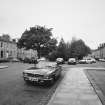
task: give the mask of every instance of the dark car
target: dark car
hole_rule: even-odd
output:
[[[33,64],[37,64],[38,62],[38,60],[33,58],[27,58],[27,57],[22,61],[25,63]]]
[[[20,62],[20,60],[16,58],[14,58],[10,60],[12,61],[10,62]]]
[[[51,65],[50,66],[48,62],[47,65],[43,64],[42,63],[41,67],[35,67],[37,68],[33,67],[32,67],[28,69],[23,71],[23,77],[26,82],[40,83],[40,84],[44,83],[53,84],[54,83],[54,79],[55,81],[61,74],[62,69],[61,66],[57,65],[58,64]]]

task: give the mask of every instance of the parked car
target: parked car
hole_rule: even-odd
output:
[[[96,63],[96,61],[93,57],[92,59],[91,57],[92,63]]]
[[[85,59],[87,64],[92,64],[93,62],[91,58],[87,58]]]
[[[9,61],[14,62],[20,62],[20,60],[16,58],[13,58]]]
[[[97,61],[93,58],[87,58],[85,59],[87,64],[97,63],[95,62]]]
[[[99,59],[99,61],[104,62],[105,62],[105,59]]]
[[[56,61],[57,64],[63,64],[64,63],[64,59],[62,58],[57,58]]]
[[[69,58],[68,63],[69,64],[76,64],[76,59],[74,58]]]
[[[22,61],[25,63],[33,64],[37,64],[38,62],[38,60],[33,58],[26,58]]]
[[[82,64],[89,64],[96,63],[96,60],[93,58],[84,58],[81,60],[79,60],[79,63]]]
[[[45,61],[47,59],[43,57],[39,59],[37,60],[39,61]]]
[[[81,59],[81,61],[80,59],[78,63],[82,64],[86,64],[86,60],[85,59]]]
[[[49,65],[49,63],[46,64],[48,65],[44,65],[42,66],[41,64],[41,67],[36,67],[38,68],[32,67],[28,69],[23,71],[23,77],[26,82],[30,82],[42,84],[45,83],[49,84],[53,84],[54,82],[61,74],[62,69],[61,66],[56,64],[52,65],[53,64]]]
[[[27,58],[24,58],[23,62],[26,63],[32,63],[32,60],[26,57]]]

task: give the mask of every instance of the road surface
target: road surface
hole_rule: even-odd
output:
[[[61,82],[63,78],[66,75],[64,75],[68,69],[69,68],[71,68],[76,67],[78,70],[78,67],[105,67],[105,62],[98,62],[94,64],[83,64],[71,65],[65,64],[61,66],[63,66],[63,70],[62,75],[59,79],[60,80],[57,80],[53,86],[49,87],[38,86],[30,84],[28,85],[25,83],[22,77],[22,72],[23,70],[28,68],[32,66],[32,64],[15,63],[8,63],[0,64],[0,66],[8,66],[8,68],[2,69],[0,69],[0,105],[46,105],[48,101],[51,97],[54,92]],[[94,77],[98,77],[100,74],[98,82],[100,80],[101,80],[100,84],[103,84],[102,88],[103,88],[102,90],[105,90],[105,84],[102,83],[105,83],[105,71],[104,73],[100,71],[100,73],[95,73],[96,76]],[[95,71],[90,72],[93,74],[94,74]],[[104,94],[105,91],[103,91]]]
[[[59,83],[63,77],[63,74],[62,77],[57,81],[56,82],[53,86],[49,87],[38,86],[38,85],[36,86],[32,84],[28,84],[28,86],[24,81],[22,77],[22,71],[32,66],[32,64],[15,63],[3,63],[5,64],[0,64],[1,65],[8,65],[8,68],[2,69],[0,69],[0,105],[42,105],[46,104],[47,100],[49,99],[55,90]]]

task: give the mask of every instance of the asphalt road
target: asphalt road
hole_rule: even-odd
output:
[[[22,76],[22,72],[23,70],[28,68],[32,66],[33,65],[28,64],[16,63],[3,63],[5,64],[0,64],[1,65],[5,65],[7,66],[8,64],[8,68],[2,69],[0,69],[0,105],[45,105],[48,101],[51,96],[55,90],[57,86],[58,86],[64,75],[64,72],[62,72],[62,76],[56,81],[54,85],[49,87],[36,85],[30,84],[26,84],[23,79]]]
[[[105,62],[96,62],[98,63],[90,64],[82,64],[72,65],[64,64],[63,67],[62,76],[57,80],[53,86],[49,87],[45,87],[36,85],[28,84],[25,83],[22,77],[22,72],[23,70],[28,68],[32,66],[33,65],[28,64],[16,63],[8,63],[0,64],[1,65],[3,66],[4,65],[8,66],[8,68],[2,69],[0,69],[0,105],[46,105],[48,101],[51,97],[54,92],[59,85],[63,78],[65,74],[68,69],[68,68],[77,67],[105,67]],[[104,83],[105,83],[105,77],[105,73],[101,72],[99,73],[95,73],[94,74],[95,70],[90,73],[97,75],[94,77],[98,77],[98,74],[100,79],[98,80],[102,81],[102,85]],[[105,84],[102,87],[103,87],[103,90],[105,90]],[[102,78],[103,80],[101,80]],[[99,83],[101,84],[100,82]]]

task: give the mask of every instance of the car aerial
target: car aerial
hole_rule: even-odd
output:
[[[74,58],[69,58],[68,63],[69,64],[76,64],[76,59]]]
[[[49,84],[53,84],[54,83],[54,79],[55,81],[61,74],[62,69],[60,65],[54,64],[49,65],[48,61],[47,64],[43,64],[40,66],[35,67],[37,68],[33,67],[32,67],[28,69],[23,71],[23,77],[26,82],[30,82],[42,84],[45,83]]]
[[[57,64],[63,64],[64,63],[64,59],[62,58],[57,58],[56,61]]]

